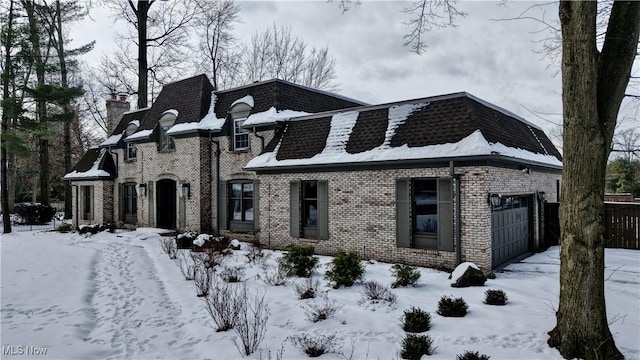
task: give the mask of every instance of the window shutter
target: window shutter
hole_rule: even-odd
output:
[[[253,204],[254,228],[255,232],[260,230],[259,214],[259,199],[260,201],[259,192],[259,180],[254,180],[253,187]]]
[[[90,186],[89,188],[90,192],[90,207],[89,211],[90,215],[89,214],[90,220],[95,220],[94,205],[94,186]]]
[[[438,179],[438,249],[445,251],[454,251],[453,220],[452,191],[452,179],[446,178],[448,179]]]
[[[300,223],[300,181],[291,181],[290,184],[290,229],[291,237],[297,238],[300,237],[301,232]]]
[[[148,207],[149,205],[148,213],[149,219],[148,223],[150,227],[155,225],[154,218],[155,220],[155,211],[154,190],[154,182],[152,181],[148,181],[147,186]]]
[[[119,211],[119,221],[123,222],[124,220],[124,204],[126,200],[125,197],[124,191],[124,187],[122,183],[121,183],[119,184],[118,185],[118,191],[119,207],[118,205]]]
[[[396,179],[396,243],[398,247],[411,247],[411,229],[410,208],[411,204],[409,186],[409,179]]]
[[[218,231],[223,230],[228,230],[227,221],[227,215],[228,211],[227,204],[227,191],[228,191],[226,182],[222,180],[219,181],[218,188],[219,203],[218,214],[220,230],[219,228]]]
[[[328,183],[325,179],[318,182],[317,204],[318,206],[318,222],[317,226],[318,234],[318,239],[325,240],[329,238],[328,219]]]

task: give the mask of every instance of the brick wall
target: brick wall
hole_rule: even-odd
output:
[[[388,262],[400,262],[424,266],[452,268],[456,265],[455,253],[446,251],[400,248],[396,246],[395,234],[396,228],[395,181],[399,178],[438,177],[449,177],[449,168],[424,169],[370,170],[364,171],[281,174],[262,174],[258,176],[261,185],[260,226],[259,240],[262,244],[272,247],[280,247],[293,243],[307,243],[313,245],[319,254],[332,254],[340,250],[355,251],[363,257]],[[555,181],[561,176],[536,172],[525,174],[518,170],[479,166],[455,168],[461,179],[462,260],[475,262],[485,271],[491,270],[491,213],[488,204],[488,193],[493,192],[512,195],[530,195],[540,190],[555,196]],[[329,189],[329,240],[318,240],[291,238],[289,228],[289,182],[298,180],[327,180]],[[454,213],[458,214],[454,199]]]
[[[99,224],[103,224],[112,222],[113,205],[111,201],[113,194],[113,182],[109,180],[104,181],[73,181],[72,186],[72,201],[74,225],[78,226],[82,225]],[[83,186],[94,186],[93,194],[94,200],[93,207],[94,218],[91,220],[83,220],[82,207],[83,196],[81,190]]]

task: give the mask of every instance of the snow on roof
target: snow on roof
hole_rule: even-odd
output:
[[[101,143],[99,145],[100,147],[111,146],[115,145],[122,139],[123,135],[122,133],[120,134],[115,134],[111,136]]]
[[[146,139],[150,137],[153,131],[154,130],[142,130],[130,135],[126,138],[126,141],[137,140]]]
[[[391,139],[395,133],[396,129],[402,124],[403,124],[410,114],[417,110],[427,107],[428,103],[411,103],[409,104],[395,105],[389,108],[388,121],[388,125],[385,134],[385,139],[382,146],[385,147],[389,147],[390,145]]]
[[[134,125],[137,127],[141,126],[140,125],[140,121],[138,120],[134,120],[130,122],[129,121],[129,125],[133,124]]]
[[[278,110],[274,107],[272,107],[266,111],[252,114],[244,121],[243,126],[244,128],[255,126],[271,124],[289,119],[290,118],[308,115],[311,114],[303,111],[285,110]]]
[[[134,113],[145,110],[148,110],[152,107],[146,107],[144,108],[136,109],[124,112],[123,115],[128,114]]]
[[[167,132],[168,135],[173,135],[192,132],[199,131],[217,131],[221,130],[224,125],[226,119],[222,118],[217,118],[215,111],[215,106],[217,98],[213,91],[210,106],[208,112],[199,122],[191,122],[187,123],[177,124],[171,127]]]
[[[236,104],[243,103],[247,104],[248,105],[252,108],[254,107],[254,100],[252,96],[250,95],[248,95],[235,101],[231,104],[230,108],[233,108]]]
[[[66,179],[78,179],[89,178],[108,177],[111,175],[106,171],[99,169],[100,164],[105,155],[107,150],[104,148],[100,150],[100,153],[96,160],[92,166],[89,170],[83,172],[79,172],[75,170],[67,174],[62,178]]]
[[[445,158],[490,155],[498,155],[556,166],[561,166],[562,162],[552,155],[537,154],[526,150],[508,147],[499,143],[490,143],[485,139],[480,130],[476,130],[471,134],[458,142],[417,147],[411,147],[404,145],[397,147],[393,147],[383,144],[373,149],[358,153],[350,154],[345,151],[337,152],[322,152],[310,158],[278,160],[276,158],[277,151],[264,153],[253,159],[247,164],[246,169],[270,167],[278,167],[312,165],[356,163],[401,160],[434,159],[441,159]]]
[[[323,151],[324,154],[333,154],[344,153],[347,143],[358,118],[359,112],[355,111],[350,111],[348,112],[339,113],[332,116],[330,130],[326,141],[326,145]]]
[[[179,112],[177,110],[173,109],[169,109],[165,111],[161,114],[163,115],[168,114],[172,114],[177,117],[179,114]]]

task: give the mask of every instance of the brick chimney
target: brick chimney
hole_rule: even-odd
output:
[[[106,100],[107,122],[107,135],[110,135],[117,125],[121,119],[124,113],[130,110],[130,103],[127,99],[126,94],[121,94],[117,97],[115,93],[112,93],[110,98]]]

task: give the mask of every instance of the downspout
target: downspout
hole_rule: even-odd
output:
[[[220,195],[219,197],[220,191],[219,187],[220,185],[220,145],[219,140],[213,140],[211,131],[209,134],[209,138],[210,144],[215,143],[216,145],[215,155],[216,167],[216,197],[215,195],[216,200],[215,213],[213,209],[213,203],[212,206],[212,215],[215,215],[216,219],[216,228],[217,236],[220,236],[220,218],[219,214],[220,208]],[[213,162],[213,155],[212,160]]]
[[[449,165],[449,169],[450,175],[455,181],[456,185],[455,190],[455,195],[456,203],[455,207],[456,211],[455,222],[455,235],[454,233],[455,241],[456,265],[462,264],[461,239],[461,196],[460,175],[456,174],[455,171],[454,162],[450,160]]]
[[[115,192],[117,187],[115,187],[116,180],[114,180],[118,177],[119,163],[119,158],[117,153],[113,153],[112,151],[112,147],[108,146],[106,151],[110,154],[115,156],[115,166],[116,172],[115,177],[113,181],[114,183],[112,203],[113,205],[115,202]],[[116,212],[116,208],[117,207],[113,206],[112,213],[112,223],[117,223],[119,219],[118,215]],[[118,199],[118,205],[119,203],[118,209],[120,206],[120,199]],[[118,194],[119,197],[122,194]]]

